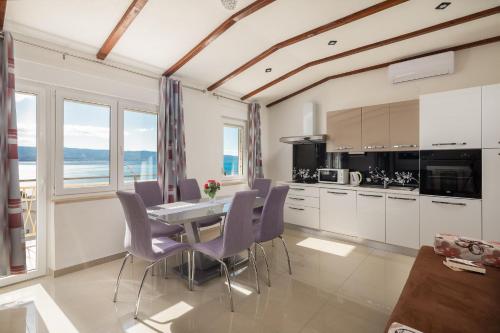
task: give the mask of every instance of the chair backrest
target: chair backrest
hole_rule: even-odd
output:
[[[252,214],[258,192],[256,189],[251,191],[242,191],[236,193],[228,213],[225,220],[223,239],[223,249],[222,251],[223,257],[227,257],[235,255],[238,253],[251,247],[255,239],[253,231]]]
[[[144,203],[145,207],[150,207],[163,204],[163,197],[161,189],[158,182],[159,181],[150,181],[134,182],[135,192],[140,196]]]
[[[120,201],[125,214],[126,226],[126,230],[124,243],[125,249],[134,255],[149,260],[153,255],[152,246],[151,229],[145,206],[141,198],[138,194],[129,192],[119,191],[116,194]]]
[[[192,178],[194,179],[186,179],[180,180],[178,184],[179,188],[180,196],[180,200],[184,201],[185,200],[194,200],[201,199],[201,193],[200,188],[196,179]]]
[[[260,230],[257,236],[262,242],[276,238],[284,232],[284,216],[283,218],[284,205],[289,188],[289,186],[287,185],[273,187],[271,190],[265,201],[260,219]]]
[[[271,185],[271,179],[260,178],[256,178],[253,183],[252,188],[252,190],[258,190],[258,196],[264,198],[266,198],[269,192]]]

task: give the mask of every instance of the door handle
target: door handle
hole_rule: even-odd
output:
[[[456,145],[465,145],[468,143],[464,142],[452,142],[448,143],[433,143],[432,146],[439,146]]]
[[[441,201],[434,201],[434,200],[431,202],[438,204],[452,205],[459,206],[466,206],[466,204],[464,203],[457,203]]]
[[[300,211],[304,211],[304,209],[303,208],[299,208],[291,207],[290,206],[287,208]]]
[[[327,191],[327,193],[332,194],[342,195],[346,195],[349,193],[343,192]]]
[[[368,194],[358,193],[359,196],[372,197],[376,197],[381,198],[384,196],[382,195],[378,195]]]
[[[416,201],[416,198],[408,198],[398,197],[388,196],[388,198],[396,200],[414,201]]]

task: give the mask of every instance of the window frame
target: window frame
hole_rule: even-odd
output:
[[[247,143],[247,121],[244,120],[226,117],[223,117],[222,136],[222,154],[221,159],[222,165],[221,169],[222,177],[223,182],[244,182],[246,178],[247,172]],[[224,127],[229,127],[238,128],[241,130],[240,134],[239,147],[238,151],[242,154],[240,156],[241,170],[241,174],[236,176],[233,175],[229,176],[224,175]]]
[[[154,105],[136,102],[128,101],[119,101],[118,104],[118,161],[118,188],[122,190],[129,190],[134,188],[133,182],[129,183],[125,183],[124,172],[124,165],[123,161],[124,157],[124,117],[125,111],[139,112],[156,115],[158,125],[159,119],[159,110],[158,106]],[[156,136],[158,141],[158,130]],[[158,157],[158,151],[157,153],[157,159]]]
[[[56,131],[55,146],[55,175],[54,179],[55,189],[55,194],[58,196],[62,195],[83,194],[113,191],[117,189],[117,121],[118,99],[106,96],[80,91],[65,89],[57,89],[55,94],[56,100],[56,116],[55,127]],[[109,149],[110,163],[109,167],[110,173],[110,180],[109,185],[84,187],[64,188],[64,100],[70,100],[83,103],[101,105],[110,107],[110,127],[109,131],[110,135]]]

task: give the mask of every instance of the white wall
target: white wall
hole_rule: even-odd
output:
[[[265,175],[275,180],[286,180],[291,178],[292,168],[292,146],[278,142],[280,137],[300,134],[302,130],[302,105],[307,102],[315,102],[318,107],[319,129],[320,133],[326,133],[326,112],[356,107],[416,99],[422,94],[496,83],[500,82],[500,42],[456,52],[455,74],[407,82],[394,85],[390,83],[387,77],[387,69],[381,69],[330,81],[287,100],[268,109],[266,115],[264,154],[264,161]]]
[[[62,55],[21,43],[16,43],[15,50],[16,79],[33,82],[46,90],[48,103],[43,116],[54,120],[54,90],[60,87],[75,89],[145,103],[158,105],[159,95],[158,80],[152,79],[67,56],[64,60]],[[123,252],[124,219],[119,201],[115,198],[76,202],[60,202],[53,204],[51,192],[48,199],[50,204],[48,221],[48,263],[50,269],[57,270]],[[222,166],[222,116],[246,120],[246,105],[218,98],[188,89],[184,89],[184,99],[187,169],[188,177],[195,177],[201,183],[210,178],[220,179]],[[243,184],[230,186],[223,189],[222,194],[228,194],[247,187]],[[46,128],[51,134],[48,160],[52,161],[54,142],[53,127]],[[47,181],[47,186],[53,189],[53,164],[49,163],[48,167],[50,171]],[[83,55],[89,57],[93,55]]]

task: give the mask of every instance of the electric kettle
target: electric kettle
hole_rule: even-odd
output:
[[[356,171],[354,172],[350,172],[350,184],[354,186],[359,186],[362,180],[362,175],[360,172]]]

